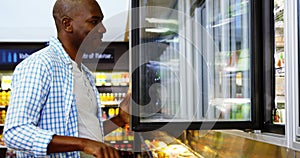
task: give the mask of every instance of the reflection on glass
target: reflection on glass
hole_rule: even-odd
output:
[[[170,0],[166,1],[152,0],[144,0],[140,2],[140,43],[139,47],[140,57],[140,98],[140,115],[143,122],[168,122],[172,121],[179,122],[211,120],[212,121],[251,121],[251,91],[250,58],[251,54],[250,47],[250,4],[249,0],[222,1],[216,0],[197,1],[193,3],[189,1],[179,0]]]
[[[274,51],[275,65],[275,104],[272,112],[273,122],[275,124],[285,124],[285,71],[285,67],[284,36],[284,0],[274,0],[274,5],[275,37],[275,53]]]

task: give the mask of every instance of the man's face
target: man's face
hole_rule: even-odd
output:
[[[100,8],[97,2],[95,1],[88,1],[88,2],[78,8],[74,8],[76,12],[74,17],[73,18],[73,24],[74,38],[73,40],[77,46],[80,46],[80,52],[84,52],[87,53],[95,51],[101,44],[102,42],[103,34],[107,31],[102,23],[103,17],[104,17]]]

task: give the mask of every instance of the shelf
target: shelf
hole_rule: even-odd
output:
[[[116,105],[101,105],[101,108],[118,108],[120,106]]]
[[[285,123],[283,123],[273,122],[273,124],[278,125],[285,125]]]
[[[102,93],[126,93],[128,89],[128,86],[96,86],[99,92]]]
[[[212,105],[217,105],[232,104],[250,104],[251,102],[252,101],[248,98],[215,98],[211,100],[210,103]]]
[[[110,83],[107,83],[103,84],[96,84],[97,87],[128,87],[129,84],[127,83],[114,84]]]
[[[112,88],[110,87],[115,88],[126,88],[129,86],[127,85],[110,85],[112,86],[104,85],[100,86],[102,85],[96,85],[96,87],[101,87],[99,88],[104,87],[104,88],[107,87]]]
[[[119,107],[120,101],[101,101],[101,107]]]
[[[115,105],[109,105],[101,104],[101,107],[104,108],[104,107],[109,108],[116,108],[120,106],[113,104]]]
[[[279,42],[277,43],[276,44],[276,48],[284,48],[284,42]]]
[[[133,142],[133,140],[116,140],[106,141],[105,139],[105,142],[107,142],[111,144],[132,144]]]
[[[2,149],[6,149],[7,147],[3,145],[0,145],[1,150]]]

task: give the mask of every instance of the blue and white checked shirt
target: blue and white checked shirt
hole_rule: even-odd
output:
[[[51,38],[49,46],[33,54],[20,63],[16,68],[13,74],[11,96],[4,128],[4,140],[6,145],[10,148],[17,149],[17,157],[25,158],[30,157],[46,157],[47,147],[51,140],[54,134],[58,135],[78,137],[78,124],[77,115],[78,117],[75,98],[73,91],[73,80],[71,59],[65,51],[57,38]],[[97,97],[97,102],[99,106],[98,113],[101,128],[103,131],[103,125],[101,119],[101,111],[99,95],[94,83],[94,78],[86,67],[82,66],[83,71],[85,71],[90,82]],[[79,151],[53,154],[47,156],[56,158],[69,157],[74,158],[79,157]]]

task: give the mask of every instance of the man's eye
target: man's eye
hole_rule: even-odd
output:
[[[97,25],[99,22],[99,20],[92,20],[91,23],[95,25]]]

